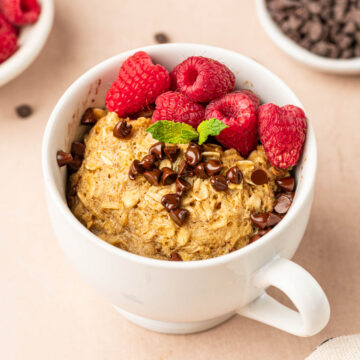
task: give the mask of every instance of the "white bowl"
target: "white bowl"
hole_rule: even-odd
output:
[[[36,23],[22,27],[20,31],[20,35],[18,41],[19,48],[15,53],[1,64],[0,65],[0,87],[19,75],[27,68],[28,68],[38,55],[42,49],[47,39],[53,24],[54,12],[54,5],[53,0],[39,0],[41,7],[41,12]]]
[[[68,207],[65,194],[66,182],[66,169],[57,167],[56,153],[59,148],[69,152],[72,142],[81,137],[86,128],[79,123],[82,112],[89,106],[103,106],[106,92],[118,73],[121,63],[136,51],[144,50],[158,63],[170,70],[187,57],[195,55],[208,56],[227,64],[236,76],[236,87],[242,88],[249,83],[264,102],[274,102],[280,105],[291,104],[302,106],[295,94],[276,76],[252,59],[231,51],[203,45],[187,44],[167,44],[146,47],[122,53],[99,64],[84,74],[69,87],[58,102],[51,115],[44,134],[42,153],[43,172],[50,218],[60,245],[72,264],[83,277],[112,303],[125,317],[142,326],[153,330],[170,333],[188,333],[207,329],[222,322],[236,313],[252,318],[294,334],[302,336],[314,335],[325,326],[329,318],[329,305],[325,295],[316,281],[302,268],[289,260],[294,254],[302,238],[308,221],[313,197],[317,160],[317,150],[315,136],[310,121],[304,151],[296,172],[297,189],[293,203],[284,219],[273,229],[257,241],[237,251],[213,259],[185,262],[173,262],[142,257],[122,250],[100,239],[77,220]],[[294,311],[280,304],[264,292],[269,285],[276,286],[289,296],[300,312]]]
[[[299,61],[311,67],[324,72],[342,74],[360,74],[360,58],[346,59],[332,59],[316,55],[297,44],[297,43],[285,35],[271,17],[266,7],[266,0],[256,0],[256,5],[258,17],[264,29],[273,42],[281,49],[290,56]]]

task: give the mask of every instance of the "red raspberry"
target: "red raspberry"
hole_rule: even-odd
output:
[[[0,9],[8,20],[14,25],[19,26],[30,24],[36,22],[40,13],[41,8],[37,0],[0,0]]]
[[[156,100],[156,109],[153,114],[152,119],[152,123],[161,120],[171,120],[175,122],[183,122],[188,124],[192,126],[196,129],[205,116],[205,109],[203,105],[193,102],[183,95],[181,93],[169,91],[159,96]]]
[[[258,120],[258,130],[260,135],[260,139],[263,145],[267,156],[272,165],[282,168],[287,168],[296,165],[300,156],[306,137],[307,121],[303,110],[296,106],[292,105],[287,105],[280,108],[276,105],[270,103],[260,106],[257,112]]]
[[[216,138],[222,145],[228,148],[235,148],[242,156],[246,156],[255,148],[257,143],[256,112],[256,107],[253,102],[253,98],[242,92],[232,92],[234,93],[227,94],[218,99],[214,100],[206,107],[205,114],[205,119],[215,118],[230,126],[223,130]]]
[[[258,96],[255,93],[250,90],[246,89],[242,89],[242,90],[235,91],[238,92],[248,95],[248,96],[255,106],[256,110],[260,105],[260,100]]]
[[[17,41],[16,32],[13,26],[8,22],[4,16],[0,13],[0,64],[12,55],[17,49]]]
[[[116,112],[120,117],[132,114],[140,110],[149,104],[153,103],[158,96],[169,89],[170,85],[170,77],[168,72],[162,65],[154,65],[149,55],[143,51],[139,51],[132,56],[125,60],[121,67],[117,78],[108,91],[106,97],[106,105],[109,111]]]
[[[223,95],[232,91],[235,85],[235,76],[225,65],[215,60],[209,58],[198,56],[194,56],[188,58],[174,68],[172,74],[173,82],[173,86],[178,87],[180,92],[184,94],[193,101],[198,102],[208,102]]]
[[[175,66],[170,74],[171,86],[170,85],[171,90],[175,91],[178,90],[177,77],[177,71],[180,64],[176,65],[178,66]]]

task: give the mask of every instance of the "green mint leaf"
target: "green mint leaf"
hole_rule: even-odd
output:
[[[161,120],[151,125],[146,131],[152,134],[153,138],[157,140],[165,143],[180,144],[185,144],[189,143],[193,140],[197,139],[199,136],[198,132],[191,126],[185,123],[176,122],[164,120]]]
[[[222,130],[229,127],[219,120],[215,118],[211,119],[202,121],[197,128],[197,130],[199,134],[199,145],[203,144],[206,140],[207,140],[208,136],[215,136],[220,134]]]

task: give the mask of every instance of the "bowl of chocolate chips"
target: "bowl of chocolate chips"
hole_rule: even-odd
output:
[[[263,28],[274,43],[287,54],[297,60],[309,66],[324,72],[343,74],[355,74],[360,73],[360,2],[356,0],[322,0],[318,1],[310,0],[257,0],[257,13]]]

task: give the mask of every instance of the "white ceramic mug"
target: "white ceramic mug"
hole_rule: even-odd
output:
[[[56,153],[60,148],[68,152],[72,142],[83,134],[85,127],[79,125],[81,115],[88,106],[103,106],[106,92],[117,74],[121,63],[136,51],[141,50],[148,52],[155,62],[160,63],[170,70],[177,64],[189,56],[200,55],[216,59],[226,64],[236,75],[238,88],[250,88],[258,94],[263,102],[273,102],[279,105],[292,104],[302,106],[295,94],[277,77],[264,67],[253,60],[234,52],[202,45],[186,44],[168,44],[147,47],[126,52],[104,61],[87,72],[71,85],[61,98],[52,113],[46,128],[43,143],[43,170],[50,216],[57,237],[63,250],[73,265],[82,276],[111,302],[125,317],[141,326],[157,331],[168,333],[189,333],[207,329],[220,323],[237,313],[300,336],[310,336],[324,328],[328,321],[330,312],[329,303],[322,289],[313,277],[301,267],[289,260],[294,254],[303,236],[309,217],[313,196],[317,159],[316,141],[310,120],[304,152],[296,172],[297,189],[293,204],[285,217],[275,228],[255,242],[239,250],[223,256],[207,260],[188,262],[170,262],[143,257],[124,251],[105,242],[93,234],[77,220],[68,208],[65,195],[66,173],[65,168],[59,168],[56,161]],[[293,301],[299,311],[294,311],[278,302],[266,293],[266,288],[272,285],[280,289]]]

